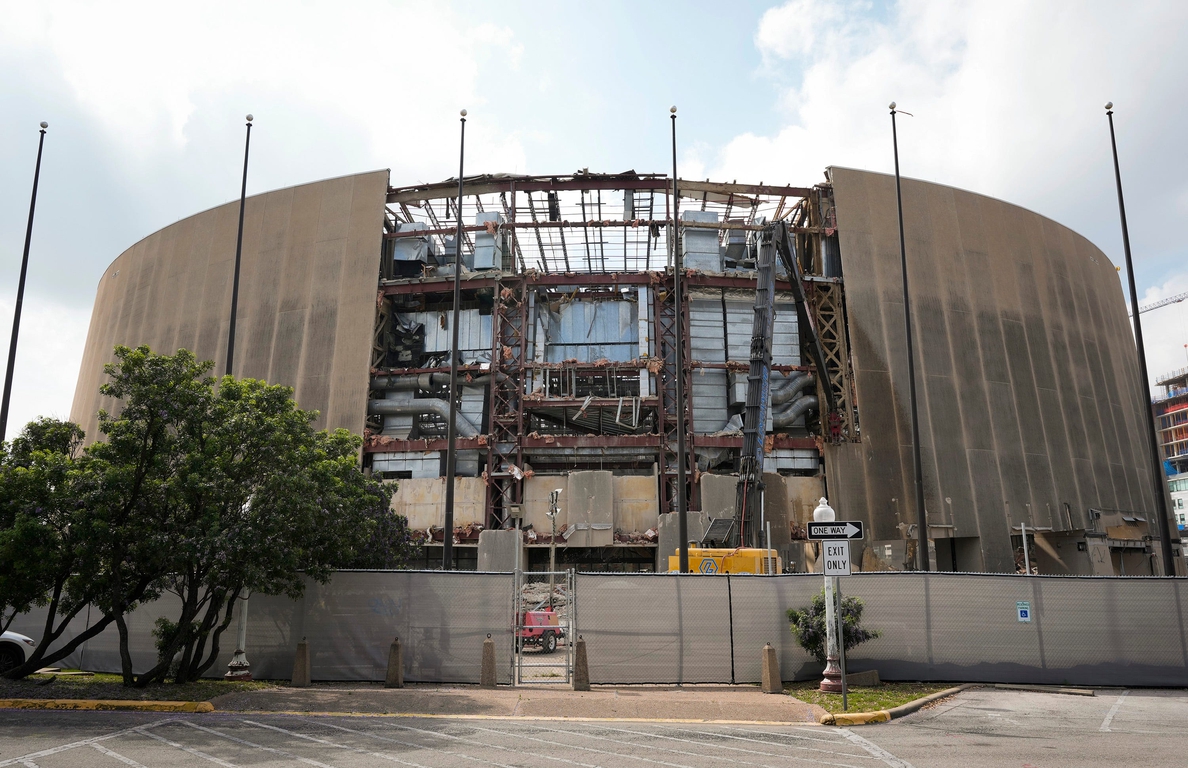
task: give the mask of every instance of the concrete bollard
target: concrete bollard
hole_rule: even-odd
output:
[[[496,687],[495,645],[489,633],[483,642],[480,684],[480,688],[485,688],[492,689]]]
[[[768,642],[762,649],[762,665],[761,686],[763,693],[775,694],[782,693],[783,689],[778,660],[775,648]]]
[[[309,687],[311,684],[311,672],[309,646],[304,636],[297,646],[294,663],[291,684],[294,687]]]
[[[586,643],[580,635],[575,642],[574,653],[573,690],[578,691],[589,691],[591,690],[586,648]]]
[[[390,688],[404,688],[402,647],[398,637],[396,637],[391,644],[390,649],[385,682],[385,687]]]

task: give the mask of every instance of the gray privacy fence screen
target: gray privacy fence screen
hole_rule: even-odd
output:
[[[1188,641],[1184,610],[1186,580],[1163,578],[1094,578],[935,573],[864,573],[840,579],[843,596],[855,595],[864,601],[863,625],[882,631],[882,636],[853,650],[847,662],[851,671],[877,669],[883,679],[1109,685],[1188,686]],[[627,575],[581,574],[575,588],[581,635],[587,640],[591,683],[758,683],[762,646],[769,641],[777,649],[785,681],[819,675],[821,666],[797,645],[786,618],[787,609],[805,607],[824,584],[817,574],[775,576]],[[1017,607],[1027,602],[1031,621],[1020,622]]]
[[[401,639],[407,681],[476,683],[480,681],[482,643],[489,632],[496,644],[497,676],[499,683],[511,683],[512,574],[463,572],[388,572],[340,571],[325,586],[309,582],[302,600],[258,595],[249,599],[247,651],[254,676],[261,679],[287,679],[291,676],[296,645],[304,636],[309,642],[313,680],[384,680],[390,644],[397,635]],[[136,610],[127,619],[135,671],[150,669],[156,658],[152,629],[159,615],[177,619],[179,603],[171,594]],[[119,673],[118,634],[114,623],[58,665]],[[235,619],[221,638],[219,659],[206,674],[221,677],[234,650],[237,624]],[[43,631],[44,611],[36,611],[16,619],[11,629],[38,638]],[[66,634],[71,637],[85,629],[88,620],[86,611],[75,619]]]
[[[877,669],[884,679],[1101,685],[1188,686],[1188,636],[1184,608],[1188,580],[1161,578],[1104,578],[958,574],[866,573],[840,579],[843,594],[859,596],[865,603],[864,625],[881,631],[883,636],[854,650],[848,660],[851,671]],[[326,585],[310,584],[302,600],[257,595],[250,600],[248,654],[257,678],[288,679],[296,645],[303,636],[309,641],[314,680],[384,680],[390,640],[399,635],[404,645],[405,676],[408,681],[478,683],[482,641],[489,632],[496,643],[498,682],[512,681],[512,574],[461,572],[343,572]],[[723,576],[656,574],[578,574],[575,586],[577,631],[587,642],[591,683],[758,683],[763,644],[770,641],[778,651],[785,680],[817,676],[821,668],[795,643],[786,618],[787,609],[805,607],[823,584],[821,575]],[[176,600],[168,597],[138,609],[129,619],[135,666],[141,672],[156,660],[151,631],[157,616],[176,617]],[[119,671],[117,634],[113,625],[60,664],[99,671]],[[39,638],[44,617],[38,610],[15,621],[13,630]],[[221,658],[208,674],[221,676],[235,646],[235,622],[223,636]],[[1031,622],[1018,621],[1019,602],[1029,603]],[[89,620],[84,612],[66,634],[81,632]]]

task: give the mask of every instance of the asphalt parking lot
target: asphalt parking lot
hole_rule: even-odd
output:
[[[1188,691],[1114,690],[1087,697],[975,688],[904,719],[885,724],[853,728],[660,722],[557,721],[520,718],[434,718],[221,712],[202,715],[8,710],[0,713],[0,767],[14,765],[53,768],[59,766],[276,766],[297,764],[343,768],[397,764],[412,768],[450,768],[480,764],[502,768],[537,766],[705,768],[727,766],[770,768],[812,765],[860,767],[991,766],[1183,766],[1188,745]]]

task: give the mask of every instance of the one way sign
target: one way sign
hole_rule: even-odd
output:
[[[837,521],[832,523],[812,522],[808,523],[808,540],[839,540],[860,539],[864,538],[862,521]]]

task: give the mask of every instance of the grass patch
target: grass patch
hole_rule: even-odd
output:
[[[143,688],[125,687],[119,674],[96,673],[89,676],[55,676],[51,674],[36,674],[21,680],[0,679],[0,698],[120,700],[177,701],[205,701],[224,694],[259,690],[276,687],[279,683],[262,681],[236,682],[212,679],[183,684],[156,684]]]
[[[850,687],[848,691],[848,712],[863,712],[889,709],[946,689],[953,687],[953,683],[908,683],[892,682],[873,687]],[[785,685],[785,692],[805,702],[817,705],[832,713],[839,713],[844,711],[842,707],[842,694],[825,693],[818,690],[819,681],[802,681]]]

